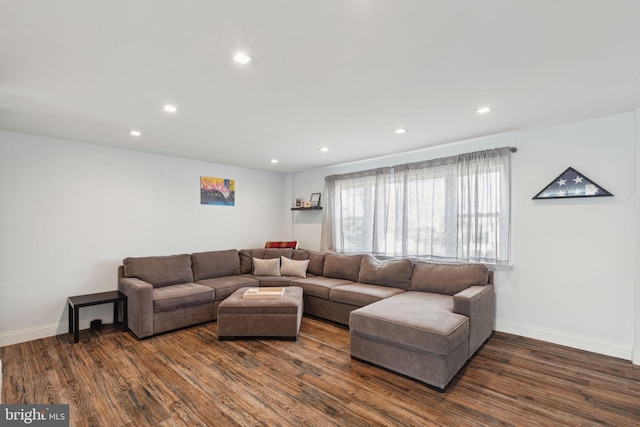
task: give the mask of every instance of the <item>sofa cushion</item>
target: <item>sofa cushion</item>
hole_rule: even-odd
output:
[[[308,260],[309,258],[309,251],[302,249],[295,249],[292,251],[292,255],[291,259],[296,260]]]
[[[281,276],[280,269],[280,258],[269,259],[265,259],[253,258],[252,261],[253,265],[253,269],[252,274],[255,276]]]
[[[284,276],[292,276],[305,278],[309,261],[310,260],[291,260],[281,255],[280,262],[280,274]]]
[[[367,305],[403,292],[403,290],[392,287],[368,284],[354,283],[334,287],[330,290],[329,297],[331,301],[352,305],[360,307]]]
[[[209,252],[195,253],[191,255],[193,272],[195,281],[204,279],[228,276],[236,275],[240,275],[240,258],[237,250],[233,249],[232,250],[212,251]]]
[[[154,288],[153,293],[153,306],[154,312],[166,311],[182,307],[196,305],[214,301],[214,290],[206,286],[194,283],[184,283],[168,286]]]
[[[247,274],[251,273],[252,269],[252,259],[253,255],[250,249],[244,249],[239,251],[240,265],[240,274]],[[255,257],[263,258],[263,256],[257,256]],[[264,253],[264,249],[262,249],[262,254]]]
[[[358,282],[363,283],[393,287],[405,290],[409,289],[411,285],[411,277],[413,269],[413,261],[410,259],[396,259],[381,261],[369,255],[365,255],[362,259],[359,274]]]
[[[246,276],[226,276],[222,277],[202,280],[198,282],[198,283],[213,289],[216,291],[214,296],[216,301],[222,300],[226,298],[238,289],[242,287],[257,287],[260,283],[254,278]]]
[[[268,248],[264,250],[264,252],[263,256],[258,258],[270,259],[277,258],[279,259],[282,255],[283,256],[287,258],[292,259],[293,253],[293,249]],[[256,256],[254,255],[254,257],[258,257]]]
[[[333,253],[327,253],[324,259],[323,276],[325,277],[349,280],[355,282],[358,280],[359,271],[362,258],[362,255],[345,255]]]
[[[489,272],[488,268],[482,264],[456,264],[438,263],[416,260],[411,281],[411,290],[431,292],[447,295],[454,295],[471,286],[487,284]]]
[[[382,341],[398,343],[405,346],[443,355],[448,355],[462,341],[468,339],[469,329],[469,319],[465,316],[451,312],[453,297],[445,295],[421,292],[405,292],[352,311],[350,315],[349,326],[352,331],[368,335]]]
[[[334,287],[353,283],[353,281],[342,279],[327,278],[320,276],[314,276],[302,279],[300,278],[296,278],[290,281],[290,286],[297,286],[303,288],[304,294],[306,296],[311,296],[327,300],[329,299],[330,290]]]
[[[322,276],[323,274],[324,263],[325,257],[325,253],[321,252],[309,251],[308,255],[310,263],[308,267],[307,272],[316,276]]]
[[[134,277],[158,287],[183,283],[189,283],[193,282],[193,275],[191,265],[191,256],[187,254],[178,255],[149,257],[128,257],[123,260],[124,270],[124,277],[130,278]]]

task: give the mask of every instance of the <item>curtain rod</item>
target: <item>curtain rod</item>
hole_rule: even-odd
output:
[[[329,178],[334,179],[340,179],[339,177],[346,179],[354,177],[357,175],[362,176],[368,176],[373,175],[381,171],[387,170],[400,167],[409,165],[424,164],[439,161],[445,161],[449,160],[455,162],[458,156],[479,153],[483,151],[479,151],[472,153],[466,153],[459,155],[455,155],[443,158],[426,160],[410,163],[400,165],[386,166],[370,169],[326,176],[325,181]],[[505,146],[500,148],[483,150],[484,151],[503,150],[508,149],[512,153],[516,153],[518,149],[514,147]]]

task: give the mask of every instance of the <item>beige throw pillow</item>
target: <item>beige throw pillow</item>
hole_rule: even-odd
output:
[[[276,258],[272,259],[267,259],[253,258],[253,275],[258,276],[281,276],[280,269],[280,259]]]
[[[309,262],[309,260],[292,260],[285,257],[281,255],[281,264],[280,271],[281,275],[285,276],[306,277],[306,273]]]

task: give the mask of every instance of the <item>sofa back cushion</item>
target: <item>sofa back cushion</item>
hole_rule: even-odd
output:
[[[193,277],[191,259],[189,254],[149,257],[131,257],[123,259],[124,269],[124,277],[133,278],[137,278],[151,284],[155,287],[167,286],[182,283],[189,283],[193,282]]]
[[[291,259],[296,260],[308,260],[309,258],[309,251],[304,249],[295,249],[292,251],[292,255]]]
[[[240,263],[240,274],[250,274],[252,271],[252,257],[263,258],[264,254],[264,249],[243,249],[239,251]],[[253,251],[257,252],[254,255]]]
[[[324,267],[325,257],[325,253],[322,252],[308,251],[309,260],[309,264],[307,270],[307,272],[315,276],[322,276]]]
[[[484,264],[457,264],[437,263],[417,260],[414,265],[413,274],[411,280],[411,290],[431,292],[447,295],[454,295],[471,286],[480,285],[484,285],[488,283],[489,270]]]
[[[358,282],[363,283],[386,286],[407,290],[411,287],[411,279],[413,268],[413,261],[410,259],[396,259],[381,261],[369,255],[364,255],[362,259],[359,273]]]
[[[213,278],[231,276],[240,274],[240,258],[237,250],[232,249],[230,250],[214,251],[195,253],[191,255],[193,273],[195,281]]]
[[[264,256],[261,258],[267,259],[271,259],[278,258],[278,259],[282,256],[286,257],[287,258],[292,259],[293,253],[293,249],[279,248],[268,248],[264,250]]]
[[[350,280],[356,282],[358,279],[361,261],[362,261],[362,255],[344,255],[333,253],[327,253],[324,258],[323,275],[325,277]]]

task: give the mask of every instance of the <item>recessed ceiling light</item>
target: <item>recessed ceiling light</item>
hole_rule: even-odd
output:
[[[172,105],[168,104],[163,107],[164,112],[173,113],[177,112],[178,108]]]
[[[485,114],[490,112],[491,111],[491,107],[487,106],[483,107],[481,107],[476,109],[477,113],[480,114]]]
[[[142,135],[142,133],[138,130],[132,130],[128,133],[132,136],[138,137]]]
[[[397,134],[403,134],[407,132],[407,130],[403,128],[399,128],[394,130],[394,132]]]
[[[252,57],[248,55],[243,52],[238,52],[233,55],[232,59],[236,62],[240,63],[240,64],[244,65],[248,63],[252,60]]]
[[[270,163],[274,164],[278,163],[278,159],[272,159],[271,158]]]
[[[320,147],[318,150],[322,152],[327,152],[329,151],[328,147]]]

